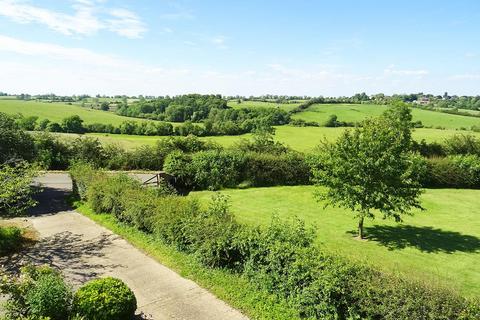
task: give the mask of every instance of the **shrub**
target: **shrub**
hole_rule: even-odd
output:
[[[52,320],[62,320],[67,319],[69,314],[72,295],[71,290],[66,284],[63,279],[58,273],[54,272],[40,276],[37,280],[33,288],[26,293],[26,302],[29,308],[29,312],[32,316],[41,317],[48,317]]]
[[[28,161],[34,159],[34,145],[32,137],[26,132],[19,128],[12,117],[4,113],[0,113],[0,165],[8,161],[22,159]]]
[[[63,170],[67,168],[71,157],[71,151],[66,144],[61,141],[51,134],[46,132],[42,132],[34,135],[35,143],[36,161],[43,169]]]
[[[13,251],[17,250],[21,245],[23,241],[22,233],[23,233],[21,229],[17,227],[0,227],[0,256]]]
[[[90,137],[79,137],[72,141],[71,145],[72,155],[72,160],[76,162],[80,161],[83,162],[90,163],[96,167],[101,167],[105,160],[105,155],[104,150],[101,144],[98,139]]]
[[[225,268],[233,269],[242,264],[244,259],[239,248],[235,244],[235,237],[240,228],[228,208],[228,198],[220,194],[215,194],[208,209],[193,217],[188,225],[186,235],[190,242],[193,250],[202,263],[210,267]]]
[[[22,162],[11,165],[0,165],[0,216],[10,216],[24,214],[26,210],[36,205],[36,201],[32,199],[32,195],[36,192],[36,188],[32,187],[33,179],[37,174],[37,171],[35,167],[25,162]]]
[[[228,151],[217,151],[205,151],[193,153],[190,168],[193,174],[194,180],[194,185],[196,189],[202,189],[217,190],[224,187],[233,187],[239,183],[240,174],[239,174],[243,161],[242,156],[240,153]]]
[[[107,277],[108,278],[98,279],[90,281],[83,286],[75,293],[73,301],[73,308],[75,313],[88,319],[97,320],[128,320],[133,318],[137,305],[136,299],[134,294],[128,286],[120,280],[115,278]]]
[[[195,217],[200,213],[200,207],[198,201],[182,197],[174,196],[163,197],[157,198],[154,215],[152,216],[150,221],[152,226],[153,232],[167,243],[175,246],[181,250],[188,250],[191,243],[190,233],[188,228],[195,221]]]
[[[470,134],[457,134],[445,140],[444,145],[445,152],[449,155],[476,155],[480,156],[480,140],[474,136]]]
[[[244,170],[242,176],[242,180],[247,181],[251,186],[255,186],[292,185],[308,184],[310,180],[310,169],[302,154],[294,152],[287,152],[289,153],[277,154],[248,153],[245,157]]]
[[[459,156],[451,156],[443,158],[433,158],[428,160],[428,170],[426,175],[423,180],[423,185],[427,187],[465,188],[480,188],[480,157],[473,155],[463,156],[457,155]]]
[[[87,191],[88,187],[97,176],[102,174],[94,168],[92,164],[87,163],[83,162],[74,162],[70,167],[69,171],[72,181],[72,188],[73,194],[77,196],[82,200],[87,200]]]
[[[132,189],[140,188],[140,182],[133,178],[132,178],[125,174],[117,174],[110,176],[104,174],[102,175],[98,175],[91,181],[87,191],[87,198],[90,205],[95,212],[100,213],[110,213],[120,219],[122,212],[122,199],[123,195],[127,190]]]
[[[60,273],[47,266],[37,267],[30,265],[21,268],[20,275],[3,275],[0,282],[0,292],[8,297],[8,299],[4,307],[6,319],[41,319],[46,318],[54,320],[57,319],[68,319],[71,304],[72,296],[70,289],[65,283]]]

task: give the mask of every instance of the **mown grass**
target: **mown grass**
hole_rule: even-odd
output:
[[[326,122],[329,117],[333,114],[337,115],[339,121],[354,122],[358,122],[368,117],[373,117],[381,115],[387,108],[387,106],[366,104],[314,104],[304,111],[293,115],[293,119],[302,119],[308,121],[315,121],[322,125]],[[413,121],[421,121],[424,126],[428,126],[433,128],[440,127],[451,129],[458,129],[463,128],[469,129],[474,125],[480,126],[480,118],[450,114],[420,109],[416,108],[412,108]]]
[[[60,122],[64,118],[73,115],[78,115],[84,120],[84,124],[98,123],[109,124],[116,126],[127,120],[134,121],[152,121],[150,120],[138,119],[129,117],[125,117],[117,115],[111,112],[87,108],[75,105],[69,105],[61,103],[53,103],[30,101],[14,100],[10,100],[0,100],[0,111],[9,114],[16,114],[20,113],[25,116],[38,116],[40,120],[43,119],[48,119],[53,122]]]
[[[280,126],[276,128],[275,139],[289,146],[293,149],[299,151],[306,152],[310,151],[319,145],[320,141],[323,139],[330,141],[337,139],[346,128],[307,127]],[[116,143],[130,149],[137,147],[144,144],[153,145],[163,137],[153,136],[117,135],[111,134],[87,134],[90,136],[96,137],[103,143]],[[471,134],[480,138],[480,133],[468,131],[454,130],[453,129],[447,130],[421,128],[414,131],[413,136],[418,142],[423,139],[429,142],[442,142],[446,139],[456,134]],[[202,137],[201,140],[208,140],[216,142],[225,147],[231,146],[242,139],[247,139],[251,137],[251,134],[236,136],[224,136]],[[65,137],[72,137],[72,135],[62,135]]]
[[[428,189],[422,197],[422,204],[426,210],[416,213],[414,217],[407,216],[401,225],[389,220],[378,219],[366,222],[367,241],[360,241],[355,238],[356,221],[349,211],[339,208],[324,208],[324,204],[316,201],[313,196],[314,186],[255,188],[240,190],[227,190],[221,191],[230,197],[233,212],[241,222],[254,225],[266,225],[274,213],[283,218],[296,216],[316,227],[319,243],[328,251],[351,259],[364,261],[394,273],[400,273],[416,279],[424,279],[436,284],[449,286],[467,296],[478,296],[480,291],[480,221],[477,216],[480,211],[480,190],[446,189]],[[193,192],[191,196],[199,198],[203,203],[210,199],[212,192]]]
[[[226,270],[212,269],[203,266],[194,256],[179,252],[174,248],[165,244],[160,240],[133,227],[118,222],[112,215],[102,214],[95,214],[87,205],[80,203],[75,203],[76,209],[84,215],[115,233],[121,236],[133,245],[161,263],[186,278],[190,279],[211,292],[220,299],[241,311],[252,319],[263,319],[267,320],[282,319],[287,320],[299,319],[295,311],[274,295],[257,289],[246,279]]]

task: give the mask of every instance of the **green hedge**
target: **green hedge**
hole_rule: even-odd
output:
[[[458,155],[456,156],[450,156],[442,158],[432,158],[427,161],[428,169],[423,181],[423,185],[426,187],[462,188],[480,188],[480,157],[473,155]]]
[[[196,202],[187,198],[170,195],[160,196],[132,183],[117,195],[121,200],[120,212],[115,212],[116,217],[145,231],[153,234],[167,243],[174,245],[180,250],[196,256],[206,267],[227,269],[244,277],[260,289],[271,292],[296,309],[301,317],[312,319],[476,319],[480,316],[479,301],[469,301],[448,289],[383,273],[373,268],[328,255],[315,245],[315,231],[297,220],[287,222],[276,219],[265,229],[249,227],[239,224],[228,209],[228,199],[222,196],[215,196],[207,210],[201,209]],[[105,198],[114,195],[112,191],[99,191],[95,184],[118,183],[118,177],[105,177],[100,174],[87,185],[87,195]],[[99,213],[102,207],[92,208]]]

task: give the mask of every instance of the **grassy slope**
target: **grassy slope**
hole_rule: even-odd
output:
[[[277,103],[273,102],[251,101],[244,101],[238,105],[237,100],[232,100],[228,101],[228,106],[235,108],[257,107],[273,108],[277,108],[278,107],[283,110],[288,111],[295,109],[297,106],[301,104],[301,102],[293,103]]]
[[[338,208],[323,208],[322,203],[317,203],[313,197],[314,186],[286,187],[256,188],[241,190],[228,190],[222,191],[231,197],[232,209],[241,222],[253,224],[266,224],[274,213],[282,217],[296,216],[315,226],[318,231],[318,241],[328,250],[350,258],[363,260],[395,272],[400,272],[415,277],[445,284],[457,289],[466,295],[472,296],[480,292],[480,221],[476,215],[480,210],[480,190],[430,189],[421,197],[425,211],[416,213],[415,217],[406,217],[403,225],[380,219],[366,221],[367,235],[376,236],[378,240],[359,241],[349,232],[355,232],[356,222],[348,211]],[[203,201],[208,201],[212,192],[194,192],[192,196],[198,197]]]
[[[340,121],[355,122],[360,121],[368,117],[378,116],[388,107],[384,106],[363,104],[317,104],[310,107],[305,111],[295,114],[292,118],[299,119],[303,119],[307,121],[315,121],[321,124],[325,123],[330,115],[335,114]],[[440,126],[445,128],[454,129],[463,127],[468,129],[474,125],[480,125],[480,118],[456,115],[413,108],[412,111],[413,119],[422,121],[423,125],[434,127]]]
[[[309,151],[319,144],[320,140],[324,138],[330,141],[336,139],[346,128],[307,127],[302,127],[282,126],[277,128],[276,133],[276,139],[298,151]],[[99,138],[102,142],[109,143],[118,143],[128,148],[132,148],[144,144],[148,144],[153,145],[161,137],[103,134],[89,134]],[[460,133],[464,133],[473,134],[480,138],[480,133],[468,131],[430,129],[429,129],[416,129],[413,134],[414,138],[418,140],[424,139],[429,142],[441,142],[447,138]],[[215,141],[224,146],[231,146],[237,141],[243,138],[250,138],[250,134],[236,136],[204,137],[200,139]]]
[[[119,116],[113,113],[99,110],[90,109],[74,105],[70,105],[59,103],[50,103],[30,101],[12,100],[0,100],[0,111],[9,114],[15,114],[20,113],[26,116],[37,116],[41,119],[48,119],[55,122],[59,122],[65,117],[73,115],[78,115],[83,119],[85,124],[96,123],[112,124],[117,126],[126,120],[141,121],[149,121],[147,120]]]

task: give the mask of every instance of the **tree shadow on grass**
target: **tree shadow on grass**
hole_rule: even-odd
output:
[[[445,253],[464,252],[474,253],[480,251],[480,238],[470,235],[464,235],[458,232],[444,230],[426,226],[422,227],[407,225],[386,226],[380,225],[371,226],[366,228],[367,239],[371,241],[375,241],[391,250],[403,249],[407,247],[413,247],[423,252],[432,253],[437,253],[441,252]]]

